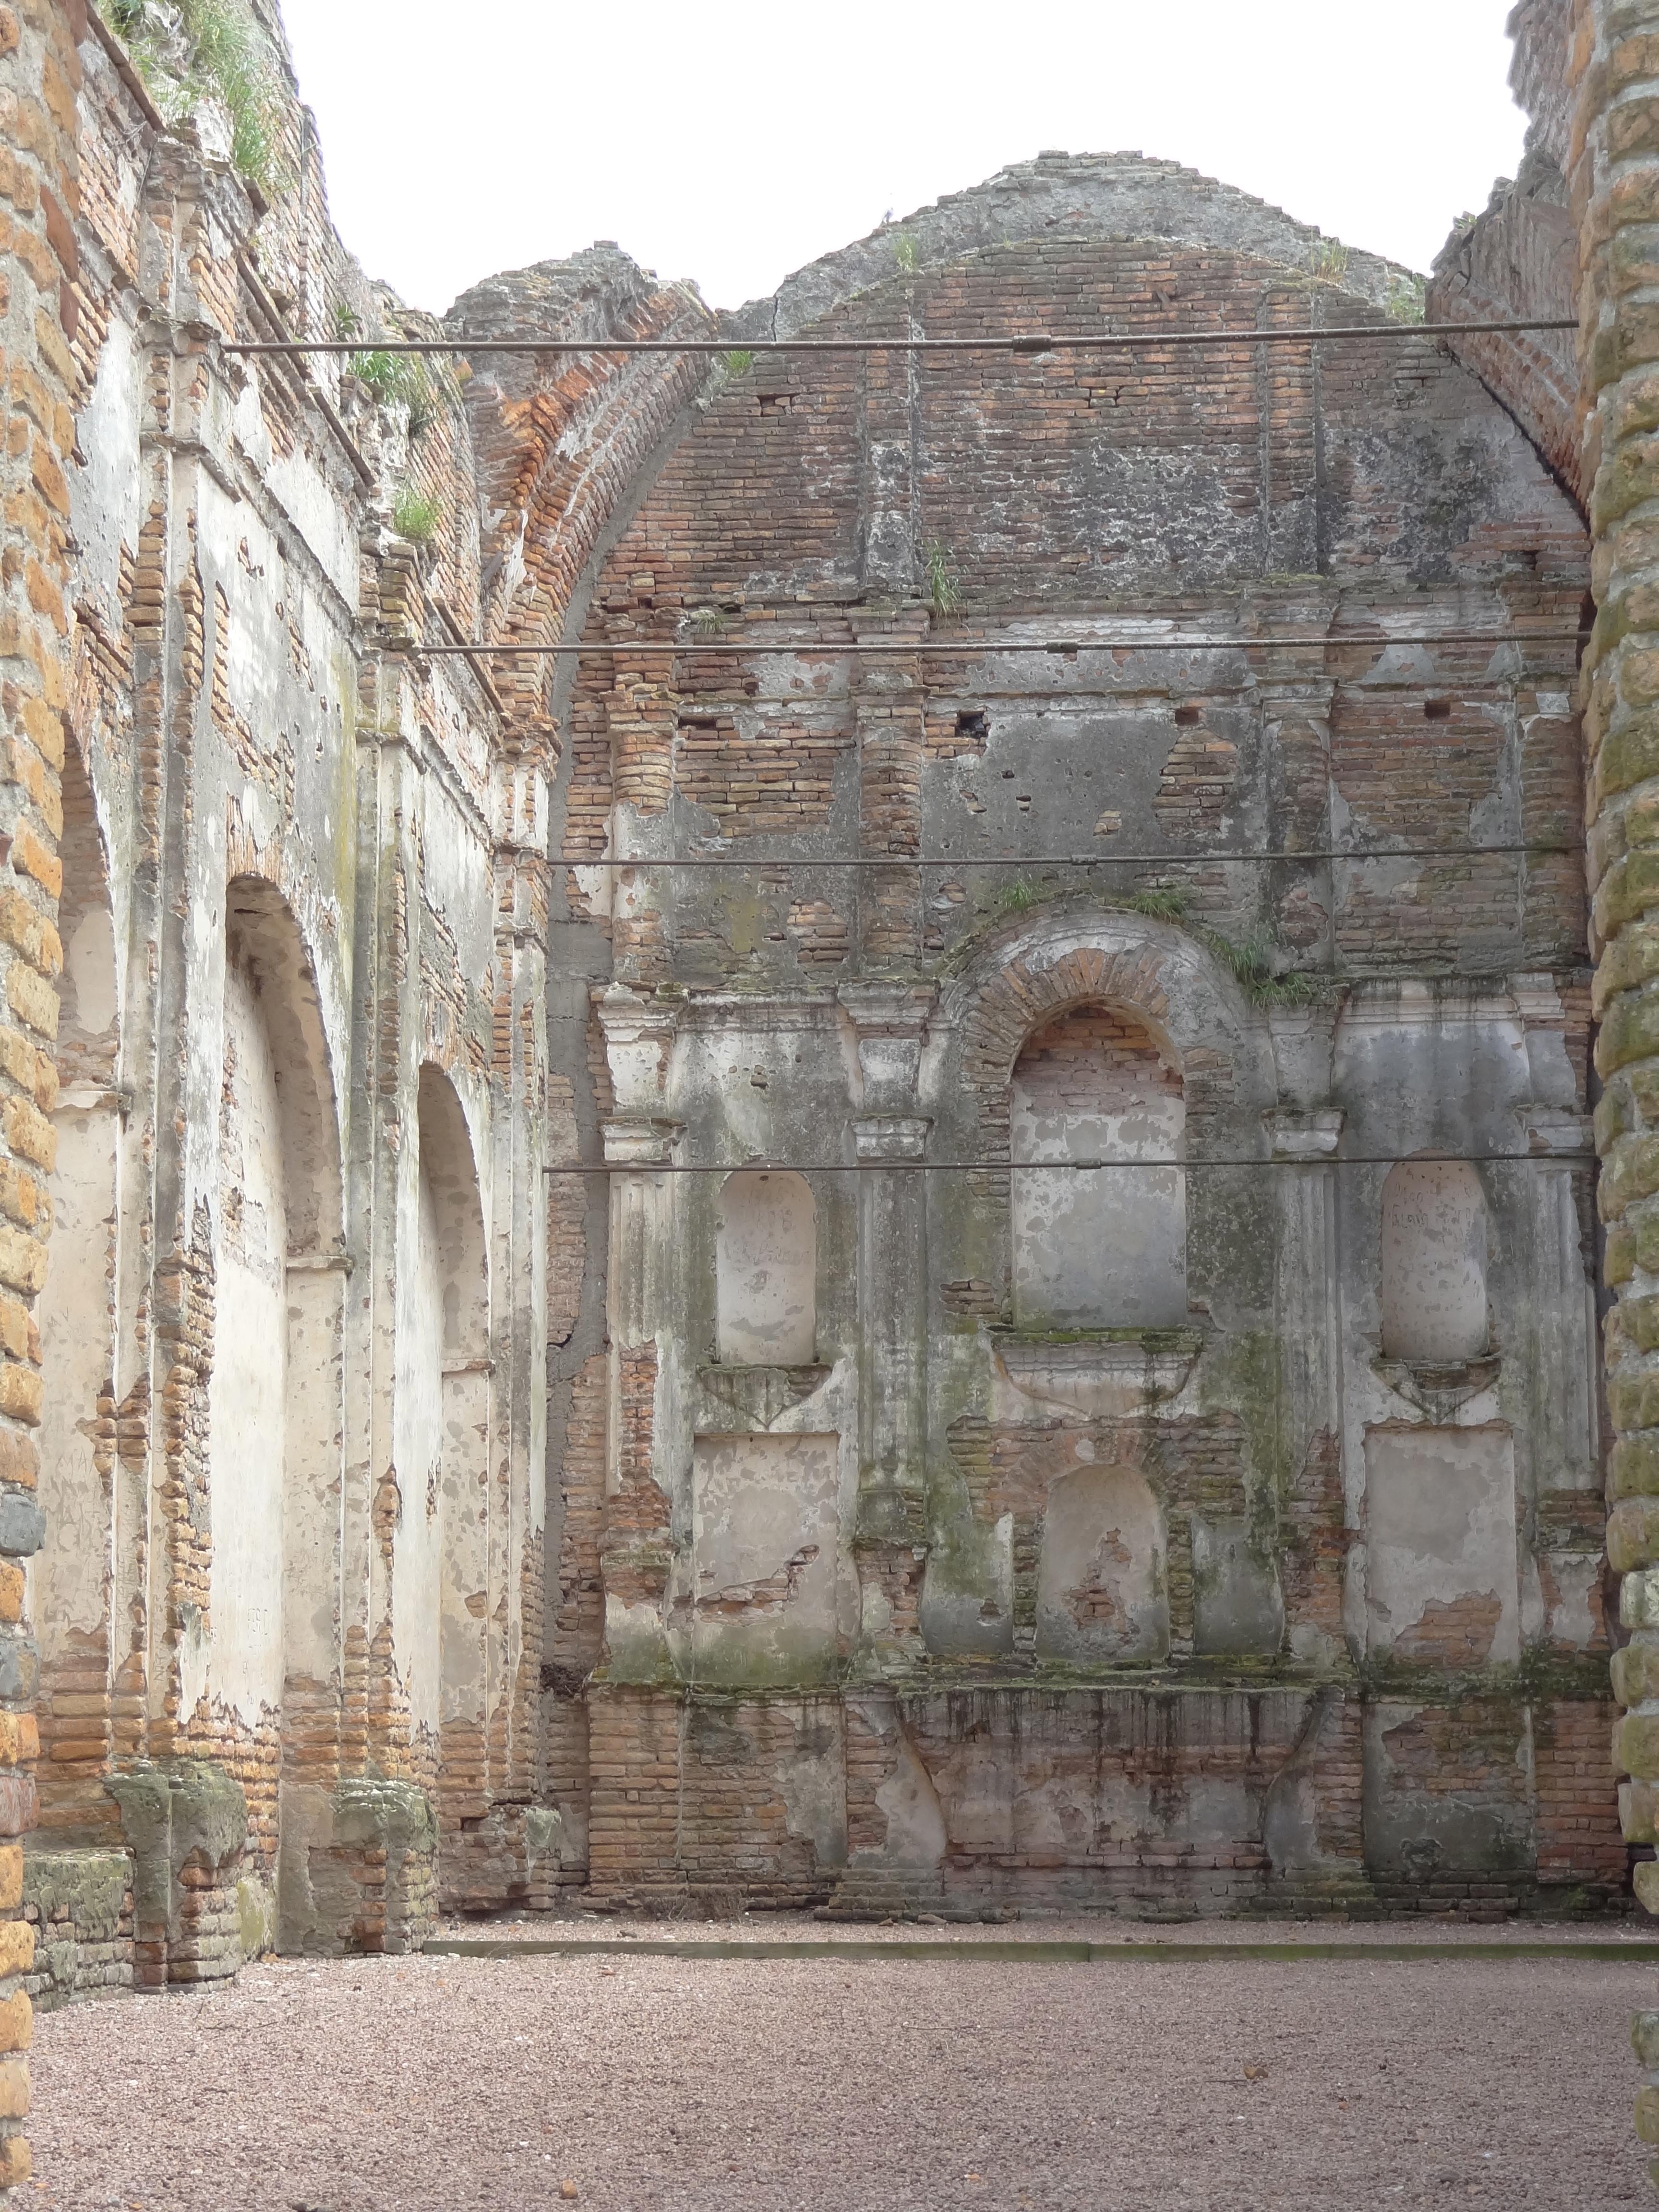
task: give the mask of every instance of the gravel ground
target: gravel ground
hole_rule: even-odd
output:
[[[988,1960],[687,1960],[626,1955],[613,1959],[282,1960],[249,1967],[229,1990],[74,2007],[37,2024],[34,2203],[72,2212],[512,2212],[577,2201],[600,2212],[932,2212],[959,2207],[1140,2212],[1343,2212],[1453,2204],[1554,2212],[1651,2203],[1644,2157],[1632,2138],[1628,2014],[1659,1993],[1653,1966],[1589,1960],[1033,1964]],[[675,1930],[688,1936],[840,1933],[769,1918]],[[985,1935],[1139,1935],[1115,1923],[1040,1923]],[[1285,1936],[1406,1937],[1398,1923],[1364,1930],[1285,1929]],[[617,1923],[589,1921],[520,1933],[616,1934]]]

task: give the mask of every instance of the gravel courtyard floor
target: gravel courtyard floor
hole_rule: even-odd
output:
[[[1341,2212],[1449,2204],[1556,2212],[1652,2202],[1644,2154],[1631,2136],[1630,2012],[1659,1999],[1659,1967],[1634,1960],[1487,1959],[1029,1962],[998,1959],[696,1960],[621,1956],[276,1961],[249,1967],[227,1991],[71,2007],[37,2023],[33,2203],[66,2212],[467,2212],[580,2203],[599,2211],[933,2212],[939,2209]],[[872,1936],[768,1919],[714,1926],[634,1923],[639,1937]],[[1247,1939],[1447,1940],[1443,1929],[1242,1929]],[[1158,1935],[1115,1923],[1036,1923],[994,1931],[1001,1939]],[[586,1921],[465,1933],[616,1936],[615,1924]],[[1226,1933],[1211,1925],[1169,1933],[1173,1942]],[[884,1930],[894,1941],[957,1931]]]

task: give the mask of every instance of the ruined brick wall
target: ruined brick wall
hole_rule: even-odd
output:
[[[459,368],[391,375],[374,341],[431,326],[364,278],[330,224],[321,159],[272,11],[262,6],[272,142],[265,186],[238,170],[230,113],[209,85],[168,125],[119,39],[88,14],[69,44],[80,101],[61,115],[82,185],[58,193],[63,340],[50,368],[77,413],[45,424],[72,454],[61,538],[65,672],[49,720],[68,744],[33,781],[38,896],[19,893],[15,939],[43,978],[65,961],[54,1132],[8,1203],[24,1235],[53,1205],[63,1236],[42,1308],[41,1490],[49,1533],[35,1568],[46,1754],[35,1892],[55,1896],[87,1857],[130,1862],[134,1917],[85,1942],[125,1943],[140,1978],[160,1984],[234,1972],[246,1943],[396,1948],[420,1940],[444,1873],[483,1904],[528,1893],[544,1594],[547,799],[555,738],[544,702],[501,697],[484,674],[422,649],[478,635],[485,600],[477,477]],[[359,334],[356,356],[241,358],[226,343]],[[66,793],[64,954],[47,927],[60,762]],[[169,22],[140,14],[127,27],[163,70],[183,55]],[[442,1281],[466,1274],[465,1342],[444,1338]]]
[[[1413,312],[1407,278],[1170,164],[1084,156],[1024,165],[831,257],[727,323],[739,349],[652,455],[566,625],[583,624],[555,816],[556,896],[600,1028],[558,1025],[575,1131],[615,1164],[610,1231],[569,1204],[589,1330],[601,1298],[612,1345],[604,1431],[597,1333],[558,1346],[581,1396],[562,1461],[566,1520],[546,1675],[549,1780],[567,1814],[565,1874],[615,1898],[729,1890],[846,1911],[1143,1903],[1149,1886],[1226,1911],[1272,1899],[1491,1913],[1619,1905],[1625,1872],[1607,1789],[1582,1756],[1606,1704],[1583,1129],[1590,1104],[1574,666],[1588,553],[1580,517],[1522,398],[1430,338],[1341,339],[1341,325]],[[1046,1329],[1019,1310],[1020,1144],[1135,1144],[1179,1101],[1182,1270],[1165,1267],[1157,1327],[1085,1305]],[[1419,1151],[1474,1154],[1484,1222],[1479,1353],[1448,1374],[1384,1356],[1380,1290],[1387,1162]],[[805,1169],[817,1242],[814,1310],[775,1366],[726,1353],[714,1291],[721,1200],[714,1170],[771,1161]],[[1127,353],[743,356],[742,338],[1091,330],[1138,329]],[[1474,1697],[1490,1703],[1491,1818],[1461,1819],[1455,1778],[1471,1752],[1434,1717]],[[981,1844],[989,1805],[1053,1789],[1016,1844]],[[808,1753],[796,1705],[841,1686],[840,1732]],[[1477,1540],[1430,1528],[1446,1481],[1464,1485]],[[1316,349],[1253,346],[1247,333],[1313,321],[1333,333]],[[1133,1036],[1158,1084],[1124,1091],[1107,1048]],[[1219,325],[1240,341],[1191,356],[1161,341]],[[1289,1700],[1261,1735],[1246,1684]]]
[[[23,1560],[39,1548],[41,1518],[36,1499],[43,1382],[36,1303],[46,1277],[57,1073],[52,1059],[63,949],[58,934],[60,787],[70,692],[70,532],[69,483],[80,381],[72,349],[77,334],[77,42],[86,26],[76,0],[22,0],[0,11],[0,100],[4,113],[3,229],[0,231],[0,357],[9,418],[0,531],[0,712],[8,755],[0,836],[6,851],[0,1051],[3,1078],[3,1224],[0,1237],[0,2188],[27,2181],[30,2154],[21,2126],[27,2108],[33,1928],[21,1917],[22,1838],[35,1817],[35,1650],[26,1620]]]
[[[1653,1844],[1659,1781],[1659,1678],[1653,1662],[1659,1615],[1659,1383],[1653,1371],[1652,1227],[1659,1164],[1653,1135],[1655,1096],[1652,896],[1648,827],[1659,778],[1659,618],[1652,597],[1659,347],[1651,243],[1659,214],[1659,9],[1639,0],[1583,0],[1571,10],[1577,96],[1571,179],[1583,274],[1584,470],[1596,539],[1593,580],[1600,608],[1583,682],[1598,1036],[1595,1063],[1604,1087],[1596,1117],[1607,1284],[1619,1297],[1604,1330],[1613,1443],[1609,1471],[1608,1559],[1623,1575],[1619,1612],[1630,1641],[1614,1657],[1613,1690],[1626,1711],[1613,1733],[1624,1834],[1634,1844]],[[1637,2126],[1644,2142],[1659,2142],[1659,2014],[1638,2014],[1634,2039],[1649,2081],[1638,2095]],[[1637,1892],[1650,1911],[1659,1905],[1653,1865],[1638,1865]]]
[[[1433,320],[1577,319],[1581,289],[1578,226],[1571,185],[1575,158],[1574,93],[1589,29],[1589,7],[1566,0],[1519,0],[1509,20],[1515,51],[1510,84],[1531,123],[1518,177],[1498,181],[1486,210],[1462,220],[1436,262],[1426,303]],[[1588,510],[1590,489],[1583,449],[1583,410],[1575,334],[1569,330],[1460,339],[1456,352],[1514,414],[1559,483]]]

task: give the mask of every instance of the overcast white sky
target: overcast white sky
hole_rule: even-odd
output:
[[[989,7],[981,0],[283,0],[303,95],[319,115],[337,225],[370,273],[434,312],[478,277],[612,239],[664,277],[693,278],[715,307],[769,293],[788,272],[897,216],[1045,149],[1133,150],[1180,161],[1258,195],[1346,240],[1425,270],[1458,213],[1483,205],[1494,177],[1516,172],[1525,125],[1507,90],[1509,0],[1050,0]]]

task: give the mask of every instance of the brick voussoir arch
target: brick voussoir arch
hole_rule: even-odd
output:
[[[988,1163],[1008,1158],[1007,1098],[1015,1061],[1033,1031],[1069,1007],[1095,1002],[1122,1008],[1139,1020],[1185,1072],[1196,1052],[1212,1073],[1229,1061],[1246,1081],[1255,1073],[1264,1106],[1271,1103],[1271,1077],[1251,1048],[1249,1012],[1235,981],[1202,946],[1179,928],[1110,908],[1053,915],[981,947],[973,965],[946,990],[943,1012],[961,1032],[963,1083],[978,1101],[981,1140]]]

